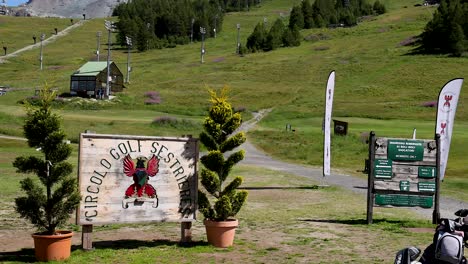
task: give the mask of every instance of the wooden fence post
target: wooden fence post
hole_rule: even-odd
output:
[[[93,250],[92,241],[92,239],[93,225],[83,225],[82,228],[82,249],[85,250]]]
[[[181,243],[188,243],[192,242],[192,233],[191,229],[192,225],[192,222],[181,222]]]

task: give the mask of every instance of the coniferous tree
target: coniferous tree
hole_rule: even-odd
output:
[[[320,14],[324,21],[326,26],[331,23],[330,22],[330,17],[336,13],[335,7],[334,5],[334,1],[324,0],[316,0],[313,5],[314,12]]]
[[[266,39],[264,50],[267,51],[276,49],[282,46],[283,42],[283,33],[285,29],[282,19],[278,18],[274,23],[272,27],[271,27]]]
[[[300,45],[301,37],[299,30],[296,26],[292,29],[289,28],[285,29],[283,36],[283,43],[285,47],[299,46]]]
[[[320,13],[314,13],[314,21],[315,25],[319,28],[325,27],[326,26],[326,22]]]
[[[450,28],[449,38],[448,40],[449,44],[449,48],[448,50],[453,56],[460,57],[464,51],[465,49],[464,43],[466,38],[460,25],[456,23],[451,23]]]
[[[135,36],[134,45],[141,51],[153,48],[172,47],[178,44],[184,44],[189,42],[191,32],[193,27],[193,40],[201,39],[199,27],[204,27],[207,33],[206,37],[215,35],[213,29],[216,28],[217,33],[221,32],[225,7],[232,5],[232,0],[221,1],[221,0],[146,0],[134,0],[123,3],[116,7],[114,14],[119,15],[117,42],[121,45],[125,45],[125,36],[131,35]],[[143,28],[148,30],[148,32],[143,32]],[[194,23],[192,28],[192,18]]]
[[[304,28],[304,17],[301,8],[298,6],[294,6],[292,9],[289,20],[289,25],[287,26],[291,29],[293,29],[295,27],[302,29]]]
[[[309,29],[315,27],[315,25],[313,17],[313,8],[309,0],[303,0],[301,4],[301,9],[303,14],[304,22],[304,27],[305,29]]]
[[[199,209],[206,219],[214,221],[225,221],[237,214],[246,200],[248,194],[247,191],[238,191],[237,189],[243,181],[242,177],[237,176],[228,184],[224,183],[228,178],[233,166],[242,160],[245,154],[243,150],[235,151],[226,158],[223,154],[234,149],[244,143],[246,140],[244,132],[235,133],[236,129],[241,125],[242,119],[240,113],[234,113],[227,97],[227,87],[224,87],[219,94],[214,91],[210,90],[211,100],[211,106],[207,117],[204,123],[204,130],[200,135],[200,141],[208,150],[208,154],[202,156],[200,160],[204,167],[201,169],[201,184],[205,189],[204,191],[198,190],[198,199]],[[207,194],[211,194],[212,201],[208,198]]]
[[[22,217],[27,219],[46,234],[51,235],[56,234],[56,228],[65,224],[69,218],[71,213],[79,203],[81,198],[79,192],[76,178],[69,176],[73,170],[72,165],[66,161],[70,155],[72,150],[70,146],[64,142],[66,136],[60,126],[59,116],[51,112],[51,106],[52,102],[55,97],[55,93],[47,86],[40,91],[39,109],[32,108],[28,109],[24,127],[24,134],[28,141],[29,146],[38,150],[43,154],[43,158],[36,155],[17,157],[12,165],[17,168],[17,172],[26,173],[35,173],[38,177],[40,181],[36,181],[28,177],[20,182],[22,191],[24,191],[24,197],[15,198],[16,210]]]
[[[264,49],[267,34],[263,23],[258,23],[255,28],[251,35],[247,38],[247,42],[246,47],[249,51],[254,52],[256,52]]]
[[[385,5],[384,5],[378,0],[374,2],[373,9],[376,13],[376,14],[380,15],[386,13],[386,10]]]
[[[460,0],[442,0],[437,10],[434,12],[432,20],[427,23],[423,33],[420,36],[419,45],[416,50],[418,50],[424,53],[435,53],[450,54],[454,56],[461,56],[468,48],[467,37],[468,29],[466,29],[468,12],[468,2],[460,2]]]
[[[149,49],[150,47],[150,43],[152,38],[151,34],[147,28],[148,27],[144,26],[141,24],[141,25],[136,32],[137,32],[136,41],[136,46],[138,51],[145,51]]]

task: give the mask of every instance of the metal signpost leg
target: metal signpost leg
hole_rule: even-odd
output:
[[[367,203],[367,224],[372,224],[373,222],[373,218],[374,196],[374,178],[373,180],[374,174],[374,168],[375,136],[375,132],[371,130],[369,140],[369,160],[368,181]]]
[[[440,196],[440,177],[441,173],[440,168],[440,134],[436,134],[435,137],[437,149],[436,160],[436,170],[437,172],[435,186],[435,201],[433,214],[433,218],[432,222],[433,224],[437,224],[440,218],[439,198]]]

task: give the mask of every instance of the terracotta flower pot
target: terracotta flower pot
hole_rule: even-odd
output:
[[[216,247],[224,248],[232,246],[234,241],[235,231],[238,226],[238,220],[233,219],[233,220],[222,221],[218,221],[204,220],[204,224],[206,229],[208,243]]]
[[[39,233],[33,234],[32,236],[34,240],[35,254],[37,260],[40,261],[63,260],[69,258],[71,251],[71,239],[73,235],[73,231],[57,231],[57,235],[43,235]]]

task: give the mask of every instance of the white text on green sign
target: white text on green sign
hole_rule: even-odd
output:
[[[436,167],[427,167],[421,166],[419,167],[418,168],[418,177],[423,178],[435,178],[437,174],[436,171]]]
[[[388,140],[388,151],[387,155],[388,159],[394,160],[417,161],[422,161],[424,154],[424,145],[423,141],[417,140]]]
[[[419,182],[418,185],[418,191],[423,192],[435,192],[436,187],[434,182]]]
[[[374,173],[376,178],[382,178],[391,179],[392,177],[392,160],[384,159],[376,159],[374,162]]]

